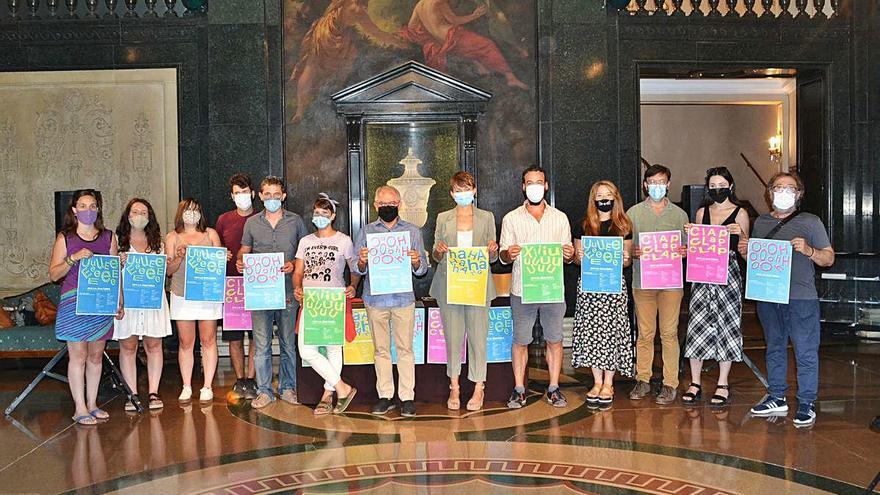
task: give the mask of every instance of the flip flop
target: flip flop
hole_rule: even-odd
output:
[[[96,409],[89,411],[89,414],[96,419],[102,420],[106,419],[109,419],[109,414],[105,411],[99,408],[96,408]]]
[[[337,399],[337,404],[333,412],[335,414],[340,414],[344,412],[348,407],[351,403],[357,392],[356,388],[352,386],[350,393],[346,397]]]
[[[86,415],[72,417],[72,419],[76,424],[80,425],[89,426],[93,426],[97,425],[97,421],[95,417],[90,414]]]
[[[332,402],[328,401],[320,401],[313,411],[314,415],[318,416],[330,414],[333,410]]]

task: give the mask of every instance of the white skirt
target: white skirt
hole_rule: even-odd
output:
[[[171,296],[171,320],[195,321],[204,320],[218,320],[222,318],[223,308],[223,303],[219,303],[198,301],[190,301],[176,295],[172,291]]]
[[[114,340],[123,340],[133,336],[139,336],[141,341],[143,337],[162,338],[171,335],[172,331],[169,316],[169,310],[167,299],[163,295],[161,310],[126,309],[123,320],[114,320]]]

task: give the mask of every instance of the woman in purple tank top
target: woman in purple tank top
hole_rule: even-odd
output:
[[[104,227],[101,209],[102,203],[100,193],[90,189],[76,191],[66,212],[63,226],[55,241],[50,262],[49,276],[52,281],[62,280],[61,298],[56,319],[56,338],[67,343],[69,359],[67,374],[71,392],[76,408],[73,420],[79,424],[92,425],[109,417],[107,412],[97,407],[97,395],[102,369],[102,359],[106,340],[111,339],[113,332],[113,316],[85,316],[76,314],[76,296],[80,261],[96,254],[117,255],[117,243],[112,231]],[[120,319],[123,315],[121,300],[116,318]]]

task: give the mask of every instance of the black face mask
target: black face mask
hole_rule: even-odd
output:
[[[731,193],[731,188],[718,188],[716,189],[708,189],[708,195],[711,200],[716,203],[722,203],[730,197]]]
[[[601,212],[609,212],[613,210],[614,204],[614,200],[607,199],[605,200],[596,200],[595,203],[597,209]]]
[[[398,217],[398,206],[380,206],[378,209],[378,217],[385,222],[390,223]]]

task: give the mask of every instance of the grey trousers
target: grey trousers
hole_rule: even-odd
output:
[[[487,365],[487,342],[489,318],[489,308],[485,306],[450,305],[438,300],[438,304],[443,320],[447,351],[447,377],[458,377],[461,372],[460,353],[465,335],[467,335],[468,343],[467,349],[468,357],[468,379],[473,382],[485,382]]]

